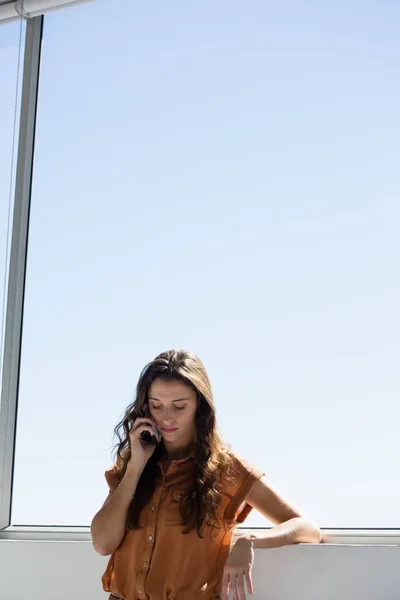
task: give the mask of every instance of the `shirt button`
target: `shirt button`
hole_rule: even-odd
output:
[[[154,512],[156,510],[156,506],[152,506],[152,509],[150,509]]]
[[[148,538],[150,542],[151,541],[153,540],[153,536],[150,535]]]
[[[177,496],[178,499],[181,499],[182,497],[181,493],[180,495],[179,493]]]
[[[142,594],[144,592],[142,591],[144,590],[140,589],[138,590],[139,594]]]
[[[148,564],[146,561],[144,564],[144,568],[147,568]]]

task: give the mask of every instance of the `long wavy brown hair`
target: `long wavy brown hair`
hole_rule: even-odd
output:
[[[184,534],[196,529],[201,538],[206,525],[219,528],[218,510],[220,503],[221,475],[228,471],[233,456],[220,436],[217,425],[213,396],[208,375],[200,359],[190,351],[182,350],[170,350],[160,354],[151,362],[147,364],[141,373],[137,385],[135,400],[128,406],[122,419],[115,428],[115,434],[119,441],[116,445],[115,465],[117,478],[122,479],[131,456],[129,434],[137,417],[146,417],[148,402],[148,393],[151,383],[156,379],[181,381],[196,391],[198,400],[195,417],[196,435],[194,452],[195,472],[192,488],[182,501],[180,507],[182,522],[185,527]],[[129,508],[126,525],[127,529],[139,529],[139,513],[152,497],[155,486],[155,479],[159,472],[157,464],[163,449],[162,441],[148,461],[139,480],[134,497]]]

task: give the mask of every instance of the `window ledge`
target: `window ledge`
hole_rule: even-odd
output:
[[[328,545],[344,545],[349,546],[353,545],[372,546],[400,546],[400,529],[322,529],[323,540],[323,544],[298,544],[309,546],[322,547]],[[12,526],[0,531],[0,542],[6,540],[10,540],[66,542],[91,542],[90,527],[45,526]],[[256,530],[260,532],[269,528],[238,528],[235,533],[235,537]]]

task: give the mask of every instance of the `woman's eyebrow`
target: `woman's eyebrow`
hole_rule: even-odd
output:
[[[188,397],[184,398],[181,398],[170,401],[173,402],[178,402],[186,400],[190,400],[189,399]],[[149,397],[149,400],[158,401],[156,402],[161,402],[160,400],[154,397]]]

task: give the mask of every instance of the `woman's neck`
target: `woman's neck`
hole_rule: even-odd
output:
[[[191,453],[194,447],[194,442],[192,441],[188,443],[180,445],[169,444],[163,441],[163,446],[161,455],[163,460],[169,461],[176,460],[181,460],[187,458]]]

